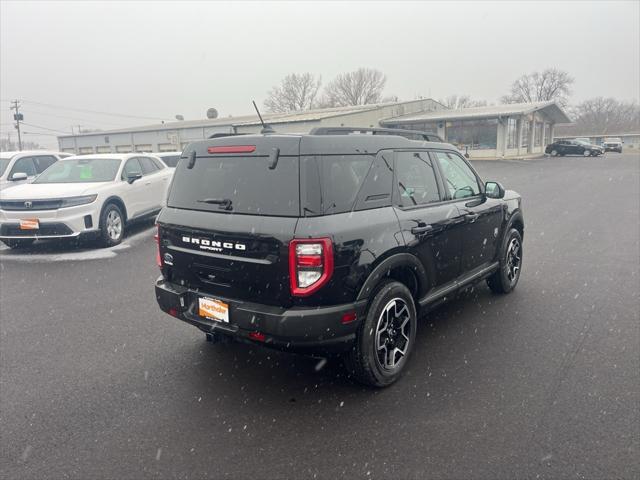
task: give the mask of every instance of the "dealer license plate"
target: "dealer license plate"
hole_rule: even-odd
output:
[[[229,321],[229,309],[228,304],[216,299],[204,297],[199,297],[198,314],[202,317],[212,320],[228,323]]]
[[[20,222],[20,229],[23,230],[38,230],[39,228],[39,220],[37,219],[21,219]]]

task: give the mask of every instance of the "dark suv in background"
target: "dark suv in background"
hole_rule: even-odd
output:
[[[211,342],[231,338],[281,349],[319,355],[342,354],[354,377],[366,384],[385,387],[398,378],[414,345],[419,315],[464,288],[485,279],[494,292],[507,293],[517,285],[522,265],[523,220],[520,196],[494,182],[485,183],[457,150],[449,144],[411,140],[397,135],[314,132],[308,135],[248,135],[223,137],[192,143],[184,151],[176,169],[166,206],[158,216],[158,263],[162,273],[155,286],[158,303],[165,312],[202,330]]]

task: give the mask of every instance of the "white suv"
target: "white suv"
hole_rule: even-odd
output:
[[[165,166],[157,157],[145,154],[95,154],[97,155],[74,156],[58,161],[40,175],[31,183],[19,185],[3,191],[0,197],[0,240],[12,248],[28,245],[37,239],[75,237],[93,234],[98,236],[105,247],[121,243],[127,223],[155,215],[165,203],[167,191],[173,171]]]
[[[0,152],[0,189],[26,182],[38,175],[51,165],[61,159],[71,156],[73,154],[51,151],[34,150],[36,151],[22,151]]]

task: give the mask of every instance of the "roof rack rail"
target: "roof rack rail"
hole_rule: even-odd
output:
[[[418,140],[434,142],[443,142],[442,138],[436,134],[427,132],[412,130],[389,128],[367,127],[316,127],[309,132],[310,135],[355,135],[359,134],[370,135],[390,135],[401,136],[411,140]]]
[[[236,136],[247,135],[247,133],[226,133],[220,132],[222,133],[214,133],[207,138],[212,139],[226,137],[232,136]]]

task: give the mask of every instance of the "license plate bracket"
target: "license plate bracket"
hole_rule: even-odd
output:
[[[225,323],[229,323],[229,305],[226,303],[214,298],[206,297],[198,297],[198,312],[199,316],[215,321]]]

